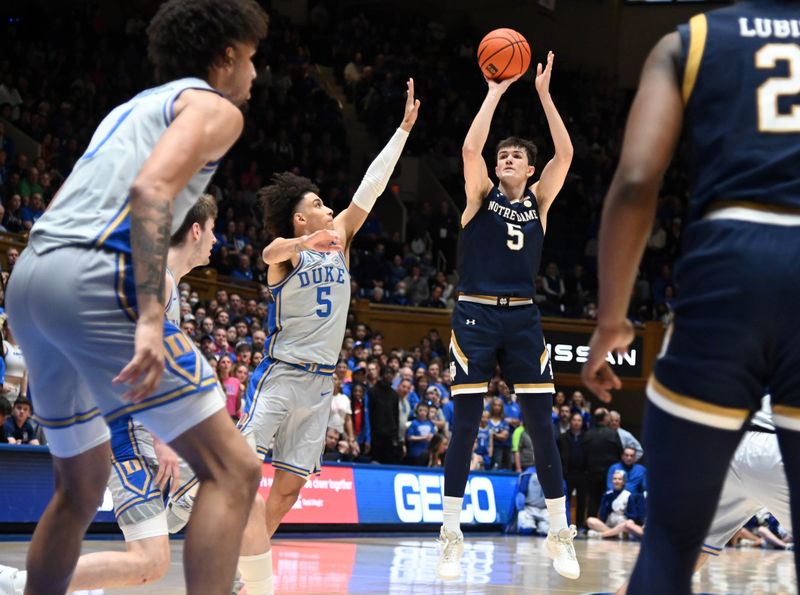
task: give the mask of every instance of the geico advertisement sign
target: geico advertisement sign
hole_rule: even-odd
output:
[[[394,477],[394,491],[396,511],[401,523],[443,523],[443,489],[444,475],[399,473]],[[495,523],[497,519],[496,501],[492,483],[488,477],[471,477],[467,483],[461,517],[461,523]]]

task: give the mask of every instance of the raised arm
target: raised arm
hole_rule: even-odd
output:
[[[620,389],[621,383],[605,360],[608,351],[626,351],[634,336],[633,329],[626,316],[639,263],[652,227],[661,180],[673,154],[682,127],[683,109],[677,64],[680,54],[680,40],[676,32],[663,37],[651,52],[644,66],[638,91],[630,112],[619,164],[605,200],[599,239],[599,286],[598,325],[591,340],[589,359],[582,369],[583,383],[606,403],[611,400],[610,389]]]
[[[462,156],[464,164],[464,175],[467,204],[461,219],[461,224],[463,228],[480,209],[482,202],[492,185],[482,152],[486,142],[494,112],[502,96],[512,83],[516,81],[521,75],[499,82],[487,79],[488,88],[486,96],[466,135],[462,148]]]
[[[417,118],[420,102],[414,95],[414,81],[410,77],[407,82],[407,97],[405,105],[403,119],[399,127],[384,148],[372,162],[354,195],[351,204],[335,218],[334,227],[341,236],[344,244],[345,251],[348,249],[353,236],[361,227],[367,218],[377,199],[384,191],[391,175],[400,157],[409,134]]]
[[[208,161],[217,160],[226,152],[241,133],[243,122],[242,114],[231,102],[211,92],[188,90],[175,103],[176,118],[161,137],[130,188],[131,241],[138,314],[136,329],[134,357],[115,379],[115,383],[128,383],[131,387],[125,397],[137,403],[150,394],[157,386],[164,368],[163,341],[163,308],[166,261],[171,231],[172,215],[172,202],[189,181]]]
[[[554,53],[549,51],[544,71],[541,64],[537,64],[537,75],[535,81],[536,89],[543,107],[554,146],[555,154],[542,171],[538,181],[532,186],[532,190],[537,199],[540,216],[544,225],[548,209],[564,184],[573,156],[573,147],[567,130],[558,112],[550,94],[549,88],[554,58]]]

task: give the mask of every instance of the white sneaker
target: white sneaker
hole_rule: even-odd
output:
[[[0,595],[23,595],[23,593],[27,577],[27,572],[8,566],[0,565]]]
[[[193,506],[193,496],[185,495],[177,500],[169,499],[166,508],[166,516],[169,534],[173,534],[179,532],[188,524]]]
[[[553,561],[553,567],[561,576],[571,579],[577,579],[580,575],[580,567],[577,560],[573,544],[573,540],[577,533],[576,527],[572,525],[568,528],[562,529],[558,532],[550,531],[546,540],[547,553]]]
[[[587,531],[587,538],[590,539],[600,539],[602,538],[600,532],[590,529],[588,530]]]
[[[463,555],[464,547],[462,534],[455,534],[448,532],[442,525],[438,542],[440,549],[440,555],[437,567],[437,575],[440,579],[447,580],[458,579],[461,575],[461,566],[460,562]]]

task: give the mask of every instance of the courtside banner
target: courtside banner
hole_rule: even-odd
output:
[[[323,465],[321,473],[308,478],[296,504],[283,520],[286,525],[358,525],[366,528],[370,525],[395,526],[399,530],[411,530],[413,525],[442,523],[444,477],[441,469],[365,464],[332,464]],[[0,445],[0,525],[37,523],[53,493],[54,486],[51,459],[47,447],[12,445]],[[512,512],[517,476],[510,473],[472,473],[467,484],[461,523],[476,525],[506,525]],[[110,492],[107,488],[94,523],[115,523]],[[265,462],[260,490],[263,496],[268,496],[274,477],[273,467]]]

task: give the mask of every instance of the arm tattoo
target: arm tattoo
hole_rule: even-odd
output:
[[[139,196],[137,200],[132,199],[131,218],[131,236],[136,293],[138,297],[153,294],[162,304],[165,284],[165,272],[172,220],[171,205],[170,201],[161,201]]]

